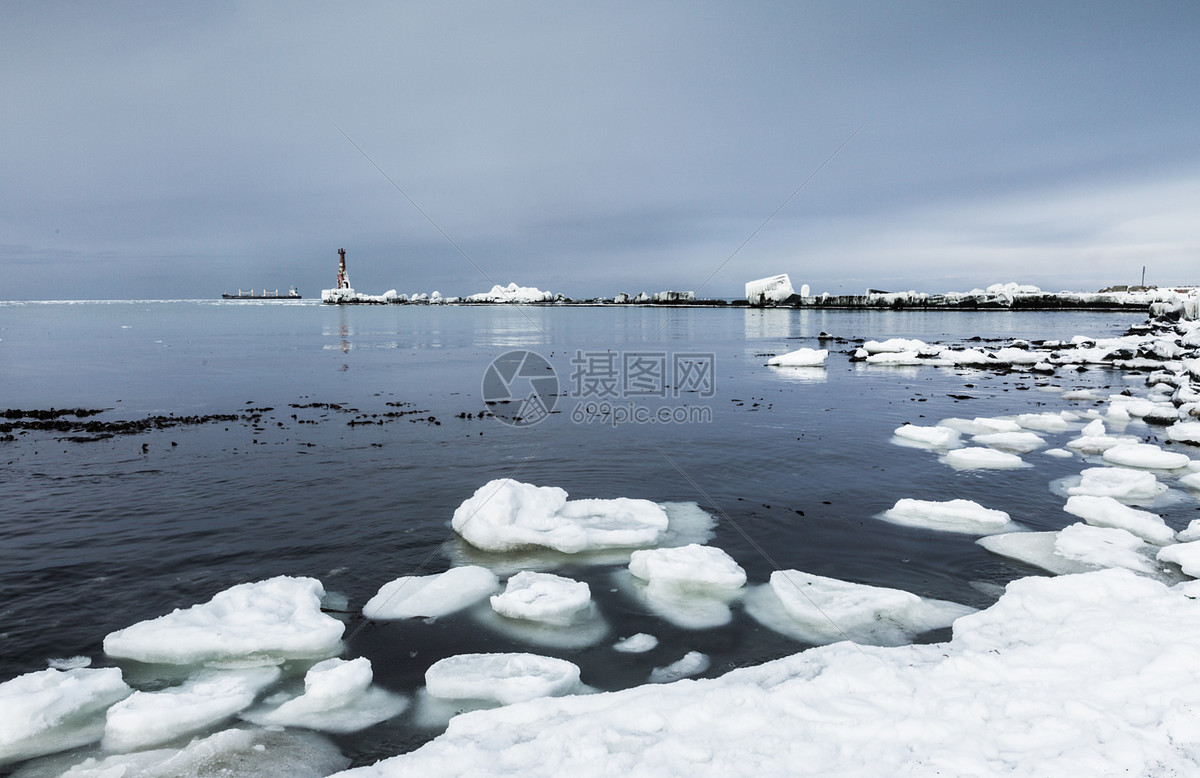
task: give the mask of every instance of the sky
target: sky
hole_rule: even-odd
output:
[[[243,289],[298,287],[306,297],[333,286],[340,247],[357,291],[466,295],[511,282],[581,298],[679,288],[712,297],[739,298],[747,281],[782,272],[816,292],[861,293],[865,288],[954,292],[1011,280],[1053,290],[1089,290],[1141,281],[1162,285],[1200,283],[1200,2],[703,2],[105,2],[4,1],[0,19],[0,299],[192,299]]]

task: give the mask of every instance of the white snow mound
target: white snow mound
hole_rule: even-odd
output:
[[[634,551],[628,568],[633,575],[649,583],[651,588],[667,587],[698,592],[737,590],[746,584],[746,572],[724,551],[715,547],[690,544],[680,547]]]
[[[907,498],[902,498],[890,509],[881,514],[881,518],[896,524],[946,531],[979,534],[986,534],[1004,531],[1012,528],[1009,515],[1003,511],[986,508],[973,501],[962,499],[946,501],[930,501]]]

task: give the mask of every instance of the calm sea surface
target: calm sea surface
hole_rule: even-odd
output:
[[[1058,529],[1072,521],[1047,483],[1083,469],[1081,461],[1028,453],[1026,470],[958,472],[938,462],[934,453],[894,445],[891,431],[902,423],[1087,407],[1060,399],[1047,385],[1123,389],[1130,379],[1102,368],[1050,377],[956,369],[867,366],[846,361],[850,343],[834,343],[825,369],[768,369],[767,356],[817,344],[821,331],[849,339],[903,337],[961,344],[967,337],[1051,339],[1119,334],[1141,317],[1115,314],[813,311],[660,308],[330,307],[310,303],[124,302],[0,303],[0,409],[95,408],[107,421],[174,415],[237,414],[239,418],[74,443],[65,433],[32,431],[0,444],[0,679],[45,667],[48,658],[87,655],[103,666],[101,642],[106,633],[201,601],[237,583],[283,574],[314,576],[347,600],[348,656],[369,656],[379,684],[411,694],[428,666],[444,656],[475,651],[537,651],[579,663],[586,683],[603,690],[633,686],[692,649],[712,656],[710,676],[805,648],[759,625],[739,608],[725,628],[696,631],[674,627],[646,611],[613,583],[619,565],[560,563],[555,572],[588,581],[611,634],[590,648],[533,647],[466,614],[425,622],[366,623],[355,614],[382,584],[404,574],[437,572],[472,558],[448,527],[454,508],[495,477],[563,487],[574,497],[627,497],[696,502],[719,518],[710,543],[726,550],[761,584],[777,565],[984,607],[994,601],[1000,584],[1035,571],[988,554],[969,536],[897,527],[872,518],[903,497],[975,500],[1035,529]],[[491,360],[512,349],[533,351],[547,359],[560,383],[551,416],[522,429],[482,417],[481,381]],[[403,716],[337,742],[358,764],[410,749],[438,733]],[[613,418],[582,420],[582,403],[597,400],[607,364],[616,407],[666,409],[683,423],[611,423]],[[670,378],[674,357],[699,354],[711,380],[684,386]],[[642,655],[616,654],[610,644],[639,631],[659,636],[659,648]],[[1168,524],[1184,527],[1197,507],[1188,499],[1163,510]],[[655,384],[654,364],[665,365],[665,378]],[[1058,446],[1074,435],[1046,436]]]

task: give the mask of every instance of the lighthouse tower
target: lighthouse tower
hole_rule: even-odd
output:
[[[351,289],[348,277],[345,260],[345,249],[341,247],[338,251],[339,255],[339,267],[337,275],[337,283],[336,287],[338,290],[347,289]]]

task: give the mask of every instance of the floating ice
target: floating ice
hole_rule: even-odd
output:
[[[44,670],[25,674],[0,684],[0,765],[73,748],[99,740],[104,732],[103,710],[130,694],[131,690],[123,680],[121,670],[116,668],[98,669]]]
[[[802,348],[785,354],[772,357],[768,360],[767,365],[772,366],[797,367],[809,367],[823,365],[828,355],[827,349],[818,349]]]
[[[524,571],[510,578],[503,593],[490,597],[491,606],[496,613],[509,618],[537,621],[558,626],[567,626],[584,616],[592,605],[589,584],[552,574]]]
[[[884,341],[867,341],[862,347],[870,354],[912,352],[914,355],[921,350],[927,348],[927,344],[921,340],[913,339],[892,338]]]
[[[254,701],[258,693],[279,678],[280,672],[276,666],[231,670],[205,670],[178,686],[155,692],[136,691],[108,709],[102,745],[105,750],[121,752],[146,749],[208,728],[249,707]]]
[[[1067,494],[1072,495],[1108,496],[1121,500],[1149,500],[1164,494],[1167,490],[1166,486],[1158,482],[1153,473],[1118,467],[1098,467],[1085,469],[1080,475],[1080,484],[1067,487]]]
[[[1055,542],[1055,552],[1066,559],[1103,567],[1120,567],[1152,575],[1157,569],[1150,558],[1151,547],[1140,538],[1123,529],[1093,526],[1077,523],[1066,527],[1058,533]]]
[[[1128,467],[1136,467],[1152,469],[1176,469],[1188,466],[1192,462],[1186,454],[1166,451],[1156,445],[1143,443],[1125,443],[1106,449],[1102,455],[1104,460],[1113,464]]]
[[[1022,428],[1047,432],[1064,432],[1072,428],[1066,411],[1061,413],[1020,414],[1013,418]]]
[[[89,667],[92,663],[92,658],[88,656],[71,656],[73,657],[52,658],[47,660],[47,663],[50,668],[58,670],[69,670]]]
[[[942,457],[942,461],[957,469],[1016,469],[1030,466],[1017,455],[988,448],[975,447],[950,450]]]
[[[1068,450],[1060,448],[1055,448],[1051,449],[1048,449],[1042,453],[1046,455],[1062,458],[1069,458],[1075,456],[1072,452]]]
[[[651,589],[667,588],[705,593],[715,590],[720,592],[735,591],[746,584],[746,572],[727,554],[719,548],[692,544],[682,547],[635,551],[631,558],[629,569],[633,575],[647,582]]]
[[[487,597],[499,588],[498,576],[486,568],[472,565],[452,568],[442,573],[428,576],[405,576],[385,584],[363,607],[363,616],[372,619],[401,619],[423,617],[437,617],[450,614],[467,607]]]
[[[659,642],[655,636],[644,633],[638,633],[615,643],[612,648],[618,652],[627,653],[645,653],[657,647]]]
[[[986,508],[973,501],[961,499],[946,501],[931,501],[903,498],[882,514],[881,518],[896,524],[946,531],[979,534],[988,534],[1012,529],[1009,515],[1003,511]]]
[[[104,641],[104,650],[111,656],[153,663],[194,664],[221,662],[250,662],[273,664],[296,658],[323,658],[338,652],[344,624],[321,611],[322,584],[315,579],[281,576],[260,582],[241,584],[216,594],[209,602],[183,609],[109,634]]]
[[[496,653],[492,654],[469,654],[454,656],[438,661],[425,672],[428,693],[438,698],[486,700],[506,705],[542,697],[570,694],[579,687],[579,667],[565,660],[525,653]]]
[[[1171,545],[1163,548],[1157,553],[1157,560],[1178,564],[1185,574],[1194,578],[1200,578],[1200,540]]]
[[[673,663],[664,667],[656,667],[651,673],[649,679],[650,683],[668,683],[701,674],[707,670],[711,663],[710,658],[705,654],[695,651],[690,651],[685,656]]]
[[[893,434],[899,438],[933,448],[948,448],[960,445],[959,431],[946,426],[925,427],[907,423],[895,429]]]
[[[1109,496],[1074,495],[1069,498],[1064,508],[1066,512],[1083,519],[1090,525],[1123,529],[1151,543],[1162,545],[1173,542],[1175,538],[1175,534],[1158,515],[1126,506]]]
[[[990,552],[1040,568],[1057,575],[1064,575],[1095,571],[1098,566],[1067,558],[1057,553],[1056,546],[1059,532],[1016,532],[986,536],[975,541]]]
[[[906,591],[854,583],[793,570],[773,572],[768,586],[755,587],[747,596],[746,605],[748,613],[764,625],[802,641],[821,644],[844,640],[876,645],[898,645],[909,642],[918,634],[950,625],[956,618],[974,612],[973,608],[946,601],[923,598]]]
[[[1022,429],[1020,425],[1010,419],[978,417],[970,420],[952,417],[941,421],[940,426],[955,429],[964,434],[977,435],[1004,432],[1018,432]]]
[[[65,760],[48,765],[31,764],[17,774],[22,778],[159,778],[210,778],[214,776],[254,776],[258,778],[320,778],[348,766],[350,762],[336,746],[320,735],[293,731],[233,728],[193,740],[183,748],[166,748],[87,759],[68,768]]]
[[[1029,432],[997,432],[973,436],[973,442],[1000,450],[1014,452],[1019,454],[1033,451],[1045,445],[1045,441],[1035,433]]]
[[[647,546],[656,543],[668,528],[668,517],[662,507],[650,501],[626,498],[568,500],[565,490],[555,487],[539,487],[506,479],[496,479],[481,487],[455,511],[451,525],[462,537],[476,547],[492,551],[505,551],[532,546],[546,547],[567,553],[606,548]]]
[[[1200,490],[1200,472],[1196,472],[1180,477],[1179,483],[1191,489]]]
[[[995,351],[993,355],[993,360],[1010,365],[1033,365],[1041,361],[1043,356],[1040,352],[1030,351],[1025,349],[1010,347],[1005,347]]]
[[[866,362],[870,364],[908,366],[953,366],[953,362],[949,360],[940,358],[924,358],[918,351],[892,352],[891,351],[873,353],[866,357]]]
[[[685,684],[645,686],[607,694],[565,698],[458,716],[443,735],[419,749],[340,777],[377,778],[406,775],[479,774],[514,776],[615,775],[631,774],[753,776],[788,774],[886,776],[941,773],[949,775],[1193,775],[1200,767],[1191,700],[1200,699],[1200,678],[1192,670],[1200,645],[1200,604],[1180,591],[1121,569],[1076,576],[1026,578],[1012,582],[996,605],[955,622],[953,640],[930,645],[878,648],[837,644]]]
[[[372,686],[373,674],[370,661],[363,656],[350,660],[331,658],[313,665],[305,675],[303,694],[275,704],[276,700],[268,700],[268,705],[242,713],[242,718],[258,725],[298,727],[334,733],[346,733],[358,731],[398,715],[407,707],[407,701],[403,696]]]
[[[1104,422],[1100,419],[1095,419],[1087,424],[1082,431],[1081,436],[1068,442],[1066,446],[1084,453],[1101,453],[1115,446],[1125,443],[1135,443],[1138,439],[1128,436],[1114,436],[1106,434]]]
[[[1171,440],[1195,444],[1200,445],[1200,422],[1194,421],[1182,421],[1177,422],[1167,429],[1167,437]]]

